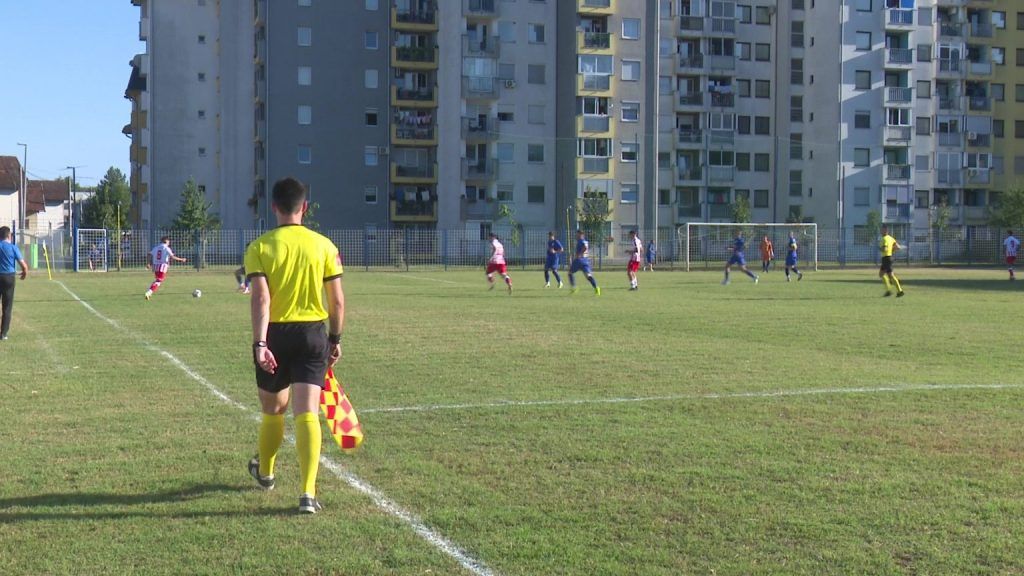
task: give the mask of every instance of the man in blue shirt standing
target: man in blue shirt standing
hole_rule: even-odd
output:
[[[0,307],[2,307],[2,318],[0,318],[0,340],[7,340],[13,312],[13,304],[14,298],[16,265],[21,267],[20,280],[27,279],[28,267],[18,247],[11,242],[11,229],[4,225],[0,230]]]
[[[595,295],[600,296],[601,291],[592,275],[591,265],[589,255],[589,243],[586,239],[583,230],[577,231],[577,242],[574,257],[570,267],[569,278],[572,293],[575,294],[577,291],[574,274],[579,271],[583,272],[594,289]]]
[[[553,231],[548,234],[547,252],[544,272],[545,280],[545,288],[550,287],[550,274],[553,274],[558,284],[558,288],[563,288],[563,283],[558,273],[561,256],[564,251],[564,247],[557,238]]]
[[[759,277],[747,269],[745,258],[745,241],[741,229],[733,241],[733,253],[725,267],[724,279],[721,284],[726,285],[730,283],[730,271],[732,266],[736,265],[740,266],[741,270],[749,276],[757,284]]]

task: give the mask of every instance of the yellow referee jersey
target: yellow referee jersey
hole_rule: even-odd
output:
[[[882,256],[887,257],[892,257],[897,242],[892,236],[887,234],[881,239],[880,246]]]
[[[285,225],[263,234],[249,245],[244,258],[244,265],[248,277],[264,276],[267,280],[271,297],[270,323],[322,321],[328,317],[323,301],[323,282],[342,276],[343,268],[338,248],[327,238],[301,225]]]

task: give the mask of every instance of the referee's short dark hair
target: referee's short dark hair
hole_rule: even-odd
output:
[[[6,226],[2,226],[0,229],[0,240],[6,240],[10,237],[11,233],[10,227]]]
[[[300,211],[306,198],[306,189],[304,184],[298,180],[292,177],[287,177],[276,182],[273,187],[272,194],[272,203],[283,213],[290,214],[294,214]]]

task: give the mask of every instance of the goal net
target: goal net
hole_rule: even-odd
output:
[[[771,240],[778,268],[784,266],[787,248],[788,238],[791,232],[797,241],[799,261],[804,265],[818,269],[818,236],[817,223],[786,224],[766,223],[759,224],[747,223],[689,223],[678,228],[679,241],[683,249],[687,272],[693,267],[702,266],[706,268],[724,266],[732,254],[733,241],[738,231],[742,231],[746,242],[746,255],[748,266],[759,266],[761,261],[760,246],[762,239],[766,236]]]
[[[104,272],[108,271],[109,246],[106,229],[79,229],[77,233],[75,271],[89,271]]]

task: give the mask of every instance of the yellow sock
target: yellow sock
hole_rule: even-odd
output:
[[[897,277],[893,274],[894,275],[891,275],[892,280],[896,287],[898,292],[902,292],[901,284],[900,283]]]
[[[283,440],[284,430],[284,416],[263,414],[258,436],[258,443],[260,470],[260,475],[265,477],[272,476],[277,454]]]
[[[321,450],[322,432],[319,420],[319,414],[315,412],[308,412],[295,415],[295,436],[302,482],[302,492],[312,496],[316,496],[316,481]]]
[[[891,284],[888,275],[883,275],[882,278],[886,287],[887,292],[892,290],[891,289]]]

